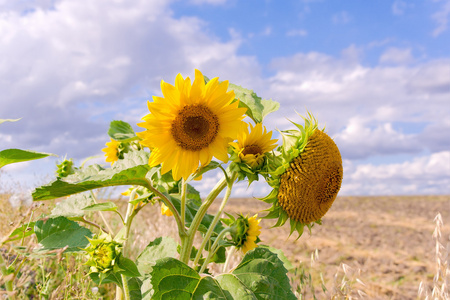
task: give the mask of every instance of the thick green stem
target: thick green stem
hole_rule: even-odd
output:
[[[228,266],[232,256],[234,255],[236,249],[235,246],[231,246],[233,247],[230,247],[229,252],[228,252],[226,260],[223,266],[222,272],[225,273],[228,271]]]
[[[205,269],[209,262],[212,256],[215,254],[219,247],[218,247],[220,242],[226,233],[230,232],[230,228],[225,228],[227,229],[222,230],[219,234],[211,247],[210,251],[209,251],[207,256],[199,272],[200,273],[202,273]]]
[[[181,222],[183,225],[184,227],[185,221],[186,197],[187,184],[185,180],[183,179],[182,178],[181,193],[181,204],[180,208],[181,216]]]
[[[187,235],[181,249],[180,257],[180,261],[184,262],[184,263],[188,264],[190,255],[192,248],[195,235],[202,220],[208,209],[220,193],[227,185],[227,180],[224,176],[216,185],[209,194],[203,203],[200,207],[194,218],[188,231],[187,230]]]
[[[171,211],[172,212],[177,224],[180,238],[183,239],[183,238],[186,234],[185,224],[181,222],[181,218],[178,212],[170,200],[162,193],[152,186],[151,181],[147,180],[146,178],[147,183],[146,187],[158,196],[159,196],[164,203]]]
[[[128,283],[127,278],[125,275],[121,274],[122,283],[123,287],[123,290],[124,300],[130,300],[131,298],[130,296]]]
[[[232,186],[234,182],[237,177],[237,173],[234,173],[232,176],[227,188],[226,194],[225,194],[220,207],[213,220],[205,235],[205,236],[198,250],[198,252],[194,260],[194,266],[197,264],[201,256],[203,250],[206,244],[210,239],[212,234],[214,231],[214,229],[219,221],[225,207],[231,194],[232,188]]]

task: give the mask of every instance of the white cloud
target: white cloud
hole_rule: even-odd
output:
[[[405,48],[405,49],[390,47],[392,48],[388,48],[381,56],[380,59],[380,63],[389,64],[407,64],[413,61],[413,56],[410,48]]]
[[[345,24],[349,23],[352,19],[352,18],[348,12],[346,11],[342,11],[337,13],[332,16],[332,22],[335,24]]]
[[[435,37],[437,37],[448,29],[448,24],[450,16],[450,0],[433,0],[436,2],[442,2],[442,6],[438,8],[438,11],[432,15],[432,19],[437,23],[437,27],[433,30],[432,35]]]
[[[301,36],[299,37],[304,37],[308,35],[308,32],[304,29],[293,29],[289,31],[285,34],[288,36],[291,37]]]
[[[392,5],[391,9],[393,14],[398,16],[400,15],[404,15],[405,11],[409,8],[414,7],[414,4],[410,2],[402,1],[404,0],[396,0]]]
[[[442,151],[426,156],[418,157],[411,160],[399,163],[377,165],[369,164],[363,164],[354,166],[351,162],[347,161],[344,170],[344,182],[341,190],[342,194],[361,194],[378,195],[383,194],[387,195],[396,194],[450,194],[450,151]]]
[[[228,2],[226,1],[228,0],[189,0],[190,3],[197,5],[209,4],[210,5],[223,5]]]

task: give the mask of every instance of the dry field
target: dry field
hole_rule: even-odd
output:
[[[435,226],[433,220],[439,211],[445,224],[442,228],[442,243],[446,245],[450,232],[450,196],[411,196],[409,197],[338,197],[330,210],[323,219],[323,225],[314,227],[310,235],[307,231],[297,240],[295,234],[288,239],[289,231],[287,227],[269,229],[275,220],[264,220],[260,223],[263,227],[261,237],[262,243],[282,249],[295,266],[303,266],[311,275],[317,299],[327,299],[334,284],[335,273],[342,274],[341,262],[348,265],[355,271],[355,277],[364,282],[365,286],[357,283],[352,288],[363,290],[367,295],[366,299],[417,299],[419,285],[422,280],[432,285],[436,270],[435,255],[435,242],[432,237]],[[176,236],[175,224],[172,218],[160,216],[158,206],[145,208],[137,217],[131,238],[133,250],[129,255],[135,256],[154,238],[164,235]],[[247,214],[259,213],[265,215],[261,211],[269,206],[255,199],[231,199],[225,211]],[[14,210],[5,211],[5,203],[1,205],[0,212],[2,217],[0,223],[0,237],[10,230],[12,224],[20,220],[20,214],[14,215]],[[54,204],[45,201],[45,205],[38,209],[42,212],[49,211]],[[311,266],[311,255],[317,248],[319,257]],[[321,287],[321,274],[329,293],[323,294]],[[216,207],[211,207],[210,214],[220,204],[215,202]],[[311,299],[311,293],[307,293],[305,299]],[[126,204],[124,199],[117,204]],[[36,211],[34,217],[41,214]],[[1,202],[8,202],[4,197]],[[49,299],[64,299],[51,297]],[[357,274],[358,269],[362,272]]]
[[[312,267],[318,272],[310,272],[320,282],[318,271],[322,272],[327,287],[332,286],[334,275],[339,269],[340,263],[345,263],[355,270],[360,269],[359,279],[364,282],[365,286],[357,285],[367,294],[369,299],[417,299],[419,283],[423,280],[432,285],[436,270],[435,255],[435,242],[432,237],[435,226],[433,220],[439,211],[445,226],[441,229],[443,244],[447,244],[450,232],[450,196],[418,196],[396,197],[338,197],[330,210],[323,219],[323,225],[314,227],[310,236],[306,231],[296,242],[294,237],[288,238],[288,228],[275,228],[262,231],[261,238],[264,243],[283,249],[287,257],[296,263],[303,262],[309,265],[311,253],[318,249],[319,258]],[[249,199],[233,199],[228,207],[237,212],[255,213],[265,208],[265,203]],[[271,220],[263,220],[262,224],[265,229],[274,224]],[[320,284],[316,284],[317,299],[321,299]]]

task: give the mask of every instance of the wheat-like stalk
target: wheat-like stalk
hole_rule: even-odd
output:
[[[443,245],[445,242],[441,243],[442,238],[441,228],[443,225],[442,217],[439,212],[434,219],[436,225],[432,236],[435,242],[435,250],[436,272],[433,278],[433,285],[432,289],[428,287],[428,285],[422,281],[420,283],[418,292],[419,298],[423,298],[425,300],[439,300],[441,299],[446,300],[450,299],[450,295],[448,289],[450,277],[450,259],[449,255],[450,251],[450,236],[446,242],[446,246]]]

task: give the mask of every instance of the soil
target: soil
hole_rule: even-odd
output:
[[[421,280],[433,288],[433,278],[436,273],[436,240],[432,238],[436,225],[434,219],[439,212],[444,224],[441,228],[441,243],[446,247],[449,241],[450,227],[450,196],[421,196],[389,197],[338,197],[329,211],[322,219],[322,225],[313,226],[310,235],[307,229],[297,241],[295,233],[289,238],[289,221],[282,227],[268,229],[276,222],[264,219],[261,223],[263,228],[260,237],[263,243],[283,250],[294,266],[302,266],[311,274],[318,299],[326,299],[325,295],[333,294],[332,286],[338,286],[343,274],[342,263],[351,267],[346,269],[348,277],[353,278],[353,296],[360,290],[367,294],[366,299],[417,299]],[[226,210],[251,215],[259,212],[261,217],[266,214],[260,211],[269,207],[263,202],[253,199],[231,199]],[[321,287],[320,273],[322,273],[329,294],[323,293]],[[311,267],[311,254],[318,250],[318,258]],[[339,282],[335,284],[334,279],[337,274]],[[441,254],[445,255],[446,250],[442,250]]]

